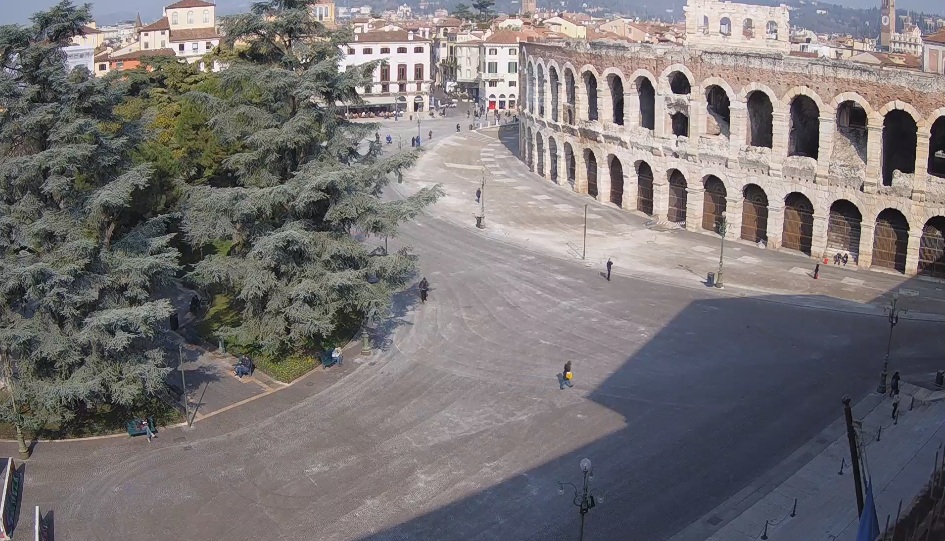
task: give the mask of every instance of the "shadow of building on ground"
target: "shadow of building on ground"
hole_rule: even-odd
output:
[[[608,328],[602,323],[599,335],[542,337],[560,345],[556,366],[573,360],[576,386],[559,392],[585,394],[585,399],[622,416],[624,427],[588,443],[575,443],[571,450],[496,482],[463,497],[361,540],[528,540],[577,539],[580,518],[569,491],[565,497],[557,496],[558,481],[581,484],[580,460],[586,457],[595,462],[593,486],[606,494],[605,501],[587,514],[587,538],[599,541],[637,539],[656,541],[670,537],[750,485],[772,488],[795,472],[777,465],[804,445],[812,458],[831,442],[816,436],[842,414],[840,398],[847,393],[857,401],[876,390],[888,336],[886,317],[807,308],[798,304],[830,305],[830,298],[779,296],[744,298],[716,296],[710,291],[700,294],[636,351],[623,352],[624,361],[592,389],[582,389],[582,364],[593,363],[577,354],[589,342],[607,342]],[[941,357],[945,340],[941,322],[902,319],[894,332],[890,370],[900,370],[905,381],[926,377],[945,366]],[[570,439],[571,433],[562,426],[596,422],[592,418],[578,419],[566,408],[556,413],[564,422],[548,427],[529,426],[527,430],[546,431],[545,438]],[[485,442],[479,451],[484,465],[502,459]],[[548,375],[548,387],[556,385],[553,372]],[[547,455],[540,449],[534,449],[535,456]]]

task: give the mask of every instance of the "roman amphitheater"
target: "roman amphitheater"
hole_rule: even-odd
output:
[[[695,231],[725,232],[726,237],[819,258],[843,254],[860,267],[945,278],[945,77],[915,71],[791,54],[787,8],[691,0],[687,6],[686,45],[627,44],[612,41],[522,44],[525,98],[521,134],[522,158],[539,176],[606,203]]]

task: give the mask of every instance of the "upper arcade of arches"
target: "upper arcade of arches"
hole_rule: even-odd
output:
[[[773,7],[734,3],[716,0],[689,0],[686,7],[686,42],[690,47],[699,48],[729,47],[736,46],[740,48],[775,52],[790,53],[789,33],[789,13],[787,7]]]

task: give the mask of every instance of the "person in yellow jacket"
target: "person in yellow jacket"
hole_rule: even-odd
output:
[[[568,361],[564,366],[562,374],[560,389],[564,389],[565,385],[569,387],[573,387],[571,380],[573,376],[571,369],[571,361]]]

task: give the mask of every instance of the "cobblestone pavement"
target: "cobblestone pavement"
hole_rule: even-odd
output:
[[[26,466],[25,509],[38,505],[54,511],[57,540],[167,539],[210,540],[549,540],[576,537],[579,515],[570,498],[557,496],[557,481],[580,482],[579,459],[594,460],[594,486],[606,492],[605,501],[587,515],[588,540],[666,539],[742,492],[794,473],[780,468],[784,459],[803,446],[816,455],[828,445],[807,443],[838,417],[838,397],[847,393],[860,400],[874,388],[886,341],[886,320],[863,313],[827,311],[781,301],[784,295],[754,293],[744,297],[698,287],[667,285],[630,271],[608,282],[579,261],[542,255],[545,244],[535,243],[529,251],[439,218],[440,205],[407,226],[391,249],[407,246],[421,257],[421,266],[432,287],[430,302],[420,306],[413,290],[401,295],[380,336],[382,351],[367,359],[346,359],[346,371],[315,374],[294,385],[197,423],[193,429],[167,429],[151,444],[140,438],[39,444]],[[903,321],[896,329],[891,359],[906,381],[925,378],[939,365],[945,337],[936,321]],[[575,388],[561,390],[558,377],[565,361],[574,361]],[[445,177],[442,170],[430,168],[428,180]],[[733,503],[725,516],[737,516],[741,504]],[[7,455],[15,454],[15,446],[2,444]],[[807,294],[827,306],[831,299]],[[618,269],[631,270],[625,258]]]

